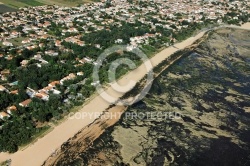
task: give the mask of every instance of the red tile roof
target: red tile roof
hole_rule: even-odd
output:
[[[20,103],[19,104],[19,105],[25,107],[29,105],[32,100],[30,99],[28,99]]]

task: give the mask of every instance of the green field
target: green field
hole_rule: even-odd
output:
[[[89,0],[0,0],[0,4],[2,3],[7,6],[13,8],[17,9],[22,7],[33,6],[50,5],[54,5],[65,6],[69,6],[71,7],[76,6],[80,4],[91,2],[93,1]]]
[[[0,14],[2,13],[9,12],[13,12],[17,10],[13,8],[5,5],[4,4],[0,4]]]
[[[5,5],[10,7],[15,8],[17,9],[21,7],[34,6],[40,6],[45,4],[40,2],[39,2],[35,0],[0,0],[0,2],[1,2]]]
[[[29,6],[39,6],[44,5],[44,4],[35,0],[17,0],[20,2],[25,4]]]
[[[76,6],[80,4],[88,3],[94,1],[92,0],[36,0],[38,1],[45,4],[54,4],[62,6]]]

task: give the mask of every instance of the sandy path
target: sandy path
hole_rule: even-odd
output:
[[[19,151],[13,154],[1,153],[0,156],[0,162],[9,159],[13,160],[11,166],[23,166],[21,165],[30,166],[39,166],[57,149],[65,142],[72,137],[79,131],[84,127],[92,123],[95,119],[95,117],[90,118],[78,119],[73,118],[69,118],[62,123],[57,126],[49,133],[45,136],[39,139],[39,140],[22,151]],[[195,41],[203,36],[205,32],[202,32],[197,35],[189,38],[181,43],[175,44],[175,47],[170,47],[165,49],[151,58],[151,62],[153,67],[158,65],[161,62],[179,49],[183,49],[191,44]],[[80,111],[80,113],[91,113],[95,112],[100,114],[111,105],[99,96],[96,96],[77,113],[78,116]],[[143,64],[136,69],[130,72],[117,82],[123,85],[127,84],[128,80],[133,80],[137,82],[143,78],[147,71]],[[107,93],[112,94],[112,96],[118,98],[122,96],[122,94],[114,91],[111,87],[106,90]],[[250,23],[248,23],[244,25],[243,24],[242,28],[250,30]]]
[[[246,29],[248,29],[249,31],[250,27],[250,22],[246,23],[241,26],[241,28]]]

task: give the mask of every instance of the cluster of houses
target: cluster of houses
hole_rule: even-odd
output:
[[[17,111],[17,107],[14,105],[8,107],[7,106],[6,111],[1,111],[0,114],[0,119],[4,120],[4,118],[6,118],[10,117],[13,113]],[[30,99],[27,101],[22,102],[23,105],[21,106],[25,106],[24,107],[28,105],[31,100]]]
[[[13,113],[17,111],[17,107],[14,105],[8,107],[7,106],[6,111],[1,111],[0,114],[0,119],[4,120],[6,118],[10,117]],[[32,100],[30,99],[28,99],[24,101],[20,103],[19,102],[19,106],[23,107],[27,107],[31,102]]]
[[[146,34],[142,36],[138,36],[132,37],[130,39],[130,45],[134,47],[138,47],[136,46],[143,44],[147,44],[145,45],[149,44],[149,40],[147,39],[151,38],[155,38],[157,36],[161,36],[161,35],[160,33],[157,33],[153,34]]]
[[[237,19],[243,12],[248,13],[250,12],[248,7],[250,3],[248,0],[230,2],[229,0],[208,1],[198,0],[169,0],[171,1],[157,0],[149,1],[145,0],[141,0],[136,3],[130,3],[125,0],[111,0],[112,6],[106,8],[106,0],[101,2],[91,3],[76,7],[43,6],[35,7],[23,8],[18,11],[18,15],[9,13],[3,14],[0,18],[2,25],[3,32],[0,32],[0,42],[6,46],[13,46],[9,39],[13,39],[22,36],[26,36],[26,38],[21,42],[26,48],[33,49],[40,46],[35,42],[44,39],[52,39],[58,47],[62,41],[72,42],[82,46],[86,44],[79,39],[79,34],[92,32],[104,29],[108,30],[110,25],[121,26],[121,20],[132,24],[139,20],[142,24],[146,24],[154,28],[160,26],[171,29],[170,25],[175,25],[178,29],[185,28],[186,25],[179,24],[183,21],[192,22],[203,22],[202,18],[205,17],[208,19],[215,20],[222,23],[222,17],[231,10],[238,10],[238,16],[233,17],[232,19]],[[48,32],[54,27],[53,24],[61,26],[60,35],[58,36],[49,35]],[[75,34],[70,36],[64,37],[66,33]],[[157,20],[157,23],[152,22],[153,19]],[[148,5],[140,5],[145,2]],[[14,27],[22,27],[21,29],[17,29]]]
[[[13,105],[13,106],[8,107],[6,110],[6,112],[4,111],[0,112],[0,119],[5,119],[3,118],[10,117],[13,113],[13,112],[17,111],[17,107]]]
[[[147,0],[134,1],[134,3],[130,3],[126,0],[114,0],[110,1],[112,5],[110,7],[106,7],[107,0],[103,0],[100,2],[85,4],[81,6],[73,8],[47,5],[43,6],[25,8],[21,8],[17,13],[7,13],[0,15],[1,28],[0,35],[0,47],[1,45],[8,47],[18,49],[17,52],[20,54],[24,48],[31,50],[36,48],[40,48],[45,50],[42,54],[53,56],[59,56],[58,52],[52,49],[45,47],[44,40],[50,41],[63,52],[68,52],[73,50],[66,49],[61,43],[64,41],[76,44],[80,46],[85,46],[86,44],[81,37],[85,34],[105,29],[109,31],[109,27],[114,25],[118,28],[122,26],[121,22],[133,23],[138,22],[150,26],[154,31],[157,26],[177,31],[187,27],[187,25],[180,24],[184,21],[202,23],[204,17],[207,19],[215,20],[220,23],[222,22],[222,17],[232,10],[236,11],[239,14],[230,19],[237,19],[243,13],[250,13],[249,9],[250,3],[248,0],[230,2],[229,0],[210,1],[196,0],[172,0],[168,1],[160,0],[147,1]],[[161,37],[161,32],[157,32],[154,34],[143,34],[145,35],[131,37],[129,44],[133,47],[144,44],[148,44],[150,38],[156,38]],[[8,53],[4,54],[0,54],[0,58],[2,57],[11,60],[13,56]],[[49,33],[54,30],[58,27],[57,26],[60,27],[59,30],[60,35],[55,35]],[[20,45],[14,45],[11,41],[21,37]],[[121,39],[117,39],[113,43],[124,44]],[[28,64],[28,60],[24,60],[21,65],[24,66]],[[102,46],[97,43],[96,47],[101,48]],[[43,64],[47,62],[45,61],[40,58]],[[171,25],[175,25],[176,29],[173,29]],[[42,66],[41,64],[37,64],[38,68]],[[175,41],[174,37],[172,40]]]
[[[38,98],[45,101],[48,101],[49,99],[50,92],[54,93],[52,94],[57,94],[57,95],[61,93],[60,91],[56,89],[56,85],[64,85],[62,84],[66,81],[75,79],[78,76],[80,76],[84,74],[83,72],[79,72],[75,74],[74,73],[70,73],[69,75],[65,77],[60,80],[51,82],[45,87],[39,90],[35,90],[29,87],[27,87],[26,92],[27,94],[30,98],[23,101],[19,103],[19,106],[24,107],[28,107],[28,105],[32,102],[32,98]],[[0,112],[0,119],[4,119],[6,117],[10,117],[13,113],[13,112],[17,111],[17,107],[13,105],[5,109],[7,110],[5,111]],[[5,91],[11,93],[9,90],[2,85],[0,85],[0,92],[3,91],[1,92]],[[18,94],[18,90],[16,90],[17,92]]]

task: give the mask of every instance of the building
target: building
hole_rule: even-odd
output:
[[[4,41],[2,44],[6,46],[12,46],[14,45],[10,42]]]
[[[36,97],[46,101],[50,100],[49,99],[49,95],[43,92],[39,92],[41,93],[36,93],[35,96]]]
[[[10,94],[18,95],[18,90],[12,90],[14,91],[10,91]]]
[[[54,87],[59,84],[61,83],[58,81],[54,81],[48,84],[50,85],[47,86]]]
[[[85,74],[83,72],[79,72],[78,71],[77,76],[81,76]]]
[[[17,110],[16,106],[12,105],[14,106],[11,106],[7,108],[7,112],[8,114],[12,114],[13,112],[17,111]]]
[[[50,86],[46,86],[48,87],[44,87],[44,88],[39,90],[39,92],[43,92],[48,94],[49,92],[50,91],[54,88]]]
[[[92,82],[91,84],[92,86],[96,86],[100,84],[100,81],[95,81],[97,82]]]
[[[4,119],[5,118],[10,116],[5,112],[0,112],[0,119]]]
[[[72,80],[76,78],[76,75],[74,73],[70,73],[69,75],[65,77],[60,80],[60,84],[63,85],[63,82],[68,80]]]
[[[0,91],[5,91],[6,89],[4,86],[0,85]]]
[[[28,107],[28,106],[31,102],[33,100],[30,99],[28,99],[18,104],[22,107]]]
[[[29,97],[33,98],[36,93],[36,91],[28,87],[27,86],[26,93]]]
[[[2,71],[1,70],[1,75],[9,75],[10,74],[10,70],[6,69]]]

